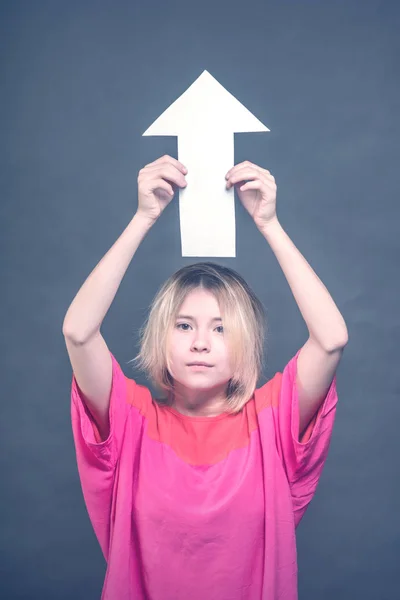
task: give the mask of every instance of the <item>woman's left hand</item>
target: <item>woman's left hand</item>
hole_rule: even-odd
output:
[[[258,227],[265,225],[277,218],[276,213],[276,195],[277,187],[274,178],[269,171],[247,161],[245,161],[231,168],[226,175],[227,184],[226,185],[227,189],[235,185],[240,201],[249,213]]]

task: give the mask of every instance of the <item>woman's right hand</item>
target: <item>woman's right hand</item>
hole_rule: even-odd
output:
[[[156,221],[166,207],[171,201],[176,190],[174,186],[179,187],[185,187],[187,184],[185,177],[187,171],[183,164],[168,155],[164,156],[149,164],[139,171],[138,178],[138,206],[137,213],[152,221]]]

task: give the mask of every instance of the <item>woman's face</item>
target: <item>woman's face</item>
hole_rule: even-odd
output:
[[[228,383],[232,376],[228,350],[224,336],[223,324],[218,303],[213,294],[206,290],[196,289],[187,295],[170,330],[167,349],[170,362],[170,373],[181,393],[194,401],[201,396],[195,396],[193,391],[205,392],[204,400],[208,397],[207,392],[215,396],[224,393]],[[210,365],[202,368],[189,365],[198,362],[204,362]]]

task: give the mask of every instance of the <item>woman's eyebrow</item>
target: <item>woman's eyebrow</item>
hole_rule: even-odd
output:
[[[184,315],[180,314],[179,316],[178,314],[176,318],[188,319],[189,320],[196,321],[195,317],[188,315]],[[210,320],[212,321],[222,321],[222,318],[218,317],[215,317]]]

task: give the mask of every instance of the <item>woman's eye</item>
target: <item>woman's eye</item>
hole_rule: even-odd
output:
[[[191,326],[187,323],[178,323],[176,326],[178,329],[181,328],[185,331],[187,331],[186,327],[190,327]],[[219,326],[215,329],[220,330],[219,333],[223,333],[223,326]]]

